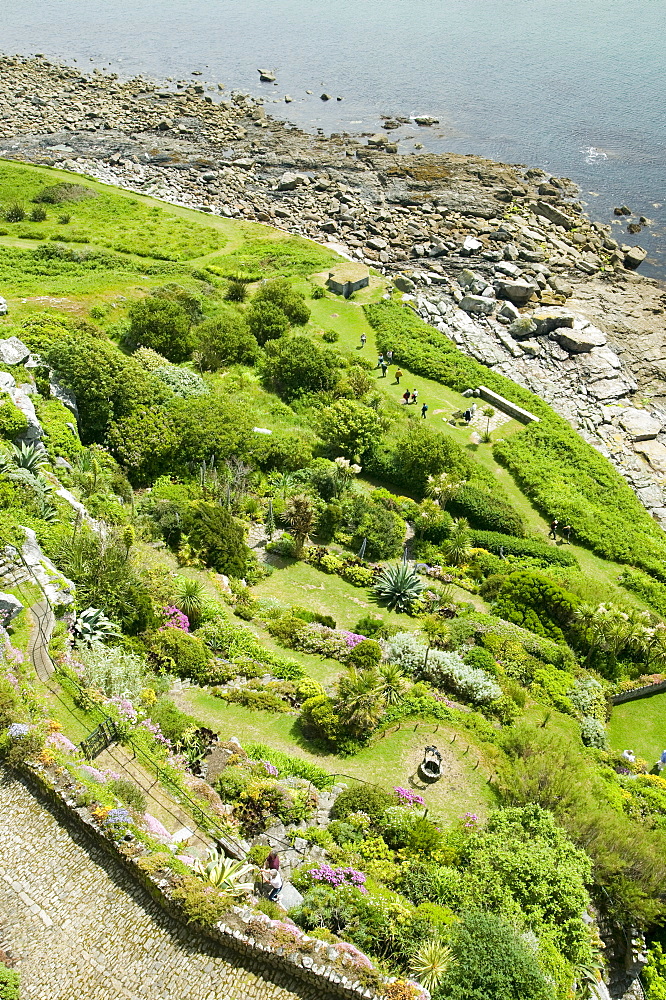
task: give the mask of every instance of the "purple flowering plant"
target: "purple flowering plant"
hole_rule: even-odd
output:
[[[127,809],[121,807],[117,808],[111,809],[104,820],[104,824],[112,829],[118,827],[129,825],[132,821],[129,813]]]
[[[271,763],[265,760],[260,761],[263,765],[267,775],[274,777],[277,777],[279,772],[277,767]]]
[[[358,888],[362,893],[367,893],[365,886],[366,878],[365,874],[351,867],[333,867],[327,863],[323,863],[317,868],[311,869],[309,873],[310,877],[315,881],[325,883],[335,888],[342,887],[351,887]]]
[[[469,830],[474,829],[477,827],[479,819],[478,815],[473,813],[467,812],[462,818],[463,828]]]
[[[22,723],[12,723],[8,729],[9,738],[13,740],[21,739],[27,736],[29,732],[29,726]]]
[[[179,629],[185,632],[189,632],[190,623],[188,617],[176,607],[174,605],[163,607],[164,623],[158,631],[162,631],[168,628],[172,628]]]
[[[409,789],[398,786],[394,786],[394,791],[398,798],[398,802],[400,805],[413,806],[422,806],[425,804],[422,796]]]
[[[343,637],[348,647],[352,649],[362,641],[365,641],[366,637],[361,635],[350,632],[346,630],[340,630],[341,634]]]

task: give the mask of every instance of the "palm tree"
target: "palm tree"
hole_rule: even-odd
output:
[[[182,613],[186,615],[191,624],[195,627],[201,616],[205,598],[205,591],[202,583],[198,580],[179,576],[176,591],[175,604]]]
[[[471,546],[470,539],[469,523],[466,518],[459,518],[454,520],[451,535],[443,547],[444,552],[448,562],[450,565],[459,566],[465,563],[469,555]]]
[[[295,485],[297,480],[293,472],[286,471],[280,472],[274,471],[269,477],[269,481],[273,489],[285,500]]]
[[[380,701],[380,687],[378,675],[374,670],[358,671],[354,668],[349,668],[346,676],[342,677],[338,683],[338,696],[335,706],[335,710],[344,726],[348,727],[353,734],[360,735],[374,729],[382,713]]]
[[[429,653],[433,645],[440,648],[446,645],[450,636],[450,628],[442,618],[435,614],[426,614],[421,619],[421,628],[428,640],[428,644],[424,658],[423,669],[424,674],[427,667]]]
[[[403,700],[406,683],[404,676],[397,664],[388,663],[384,663],[379,665],[378,672],[379,676],[378,683],[378,690],[381,697],[387,706],[391,706],[399,704]]]
[[[297,557],[301,556],[305,545],[309,539],[309,535],[314,528],[316,516],[313,504],[310,498],[303,494],[298,494],[291,497],[287,503],[284,518],[289,525],[296,544],[296,551]]]

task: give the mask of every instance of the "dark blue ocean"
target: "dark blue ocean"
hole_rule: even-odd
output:
[[[634,238],[624,232],[628,219],[615,224],[616,238],[643,245],[650,251],[641,273],[666,277],[666,0],[265,0],[24,0],[2,5],[0,51],[43,54],[88,68],[104,66],[127,76],[139,71],[157,77],[185,78],[200,70],[204,81],[263,95],[278,102],[267,109],[309,128],[335,132],[377,131],[380,115],[434,115],[441,120],[435,128],[406,127],[393,134],[406,152],[420,142],[430,151],[472,152],[495,159],[539,166],[579,182],[589,214],[603,221],[613,221],[612,207],[624,204],[653,222]],[[259,83],[257,67],[275,70],[278,86]],[[323,90],[344,100],[320,101]]]

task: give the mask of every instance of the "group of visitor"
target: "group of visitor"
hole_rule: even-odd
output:
[[[556,541],[557,541],[558,530],[561,538],[570,544],[570,539],[572,528],[569,524],[564,525],[560,527],[560,522],[556,517],[550,524],[549,537]]]
[[[383,352],[378,354],[378,358],[376,369],[381,369],[382,374],[382,378],[386,377],[389,366],[393,363],[393,351],[389,349],[384,356]],[[402,395],[403,405],[416,405],[418,401],[418,390],[406,390]],[[403,374],[401,369],[397,367],[395,373],[395,384],[399,384]],[[427,403],[424,402],[421,406],[421,417],[425,419],[429,408]],[[361,348],[365,347],[367,340],[366,334],[362,333],[360,338],[361,342]]]

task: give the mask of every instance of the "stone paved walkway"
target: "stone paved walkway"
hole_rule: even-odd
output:
[[[315,1000],[314,991],[290,981],[281,973],[270,979],[262,977],[235,954],[210,944],[199,945],[194,934],[177,925],[109,858],[89,843],[78,842],[30,792],[24,785],[0,770],[0,912],[8,942],[22,978],[22,1000],[193,1000]],[[319,990],[316,1000],[325,1000]]]

